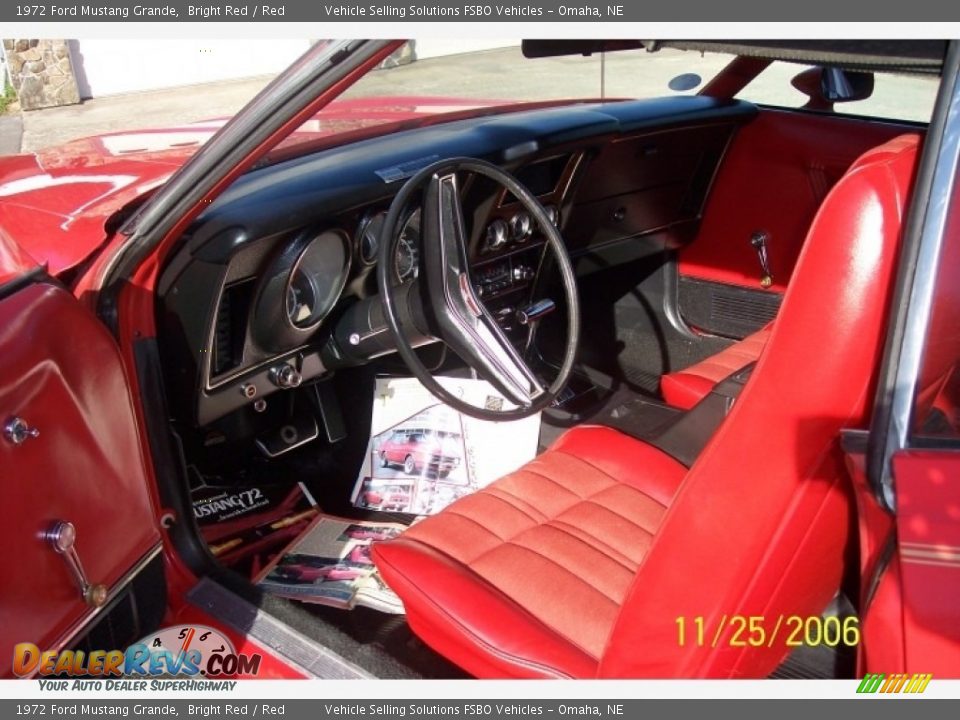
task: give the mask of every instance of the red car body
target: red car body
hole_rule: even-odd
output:
[[[364,495],[364,504],[369,507],[373,507],[382,510],[394,510],[407,508],[411,500],[411,492],[408,490],[387,489],[382,491],[378,490],[373,490],[367,491]]]
[[[120,222],[151,197],[219,128],[218,122],[163,130],[108,134],[39,153],[0,159],[0,415],[7,439],[0,439],[0,463],[6,479],[0,533],[5,549],[0,560],[4,589],[0,602],[0,676],[10,674],[12,644],[26,640],[55,649],[78,641],[100,610],[78,591],[72,572],[44,534],[52,520],[70,521],[76,530],[76,547],[89,583],[104,587],[112,600],[124,594],[132,577],[161,561],[165,571],[166,619],[222,627],[239,648],[256,649],[258,641],[230,629],[189,599],[201,580],[176,545],[178,511],[163,483],[168,468],[156,462],[164,443],[148,431],[146,382],[150,369],[134,349],[135,341],[158,336],[153,294],[169,243],[132,271],[119,296],[115,325],[110,330],[94,313],[106,271],[119,261],[126,238],[117,232]],[[910,444],[909,439],[892,457],[899,499],[895,512],[861,491],[851,536],[859,549],[865,599],[857,672],[932,672],[938,677],[960,677],[960,612],[958,456],[955,439]],[[785,240],[772,250],[777,282],[786,285],[819,197],[861,152],[915,127],[761,108],[755,121],[743,129],[727,153],[700,228],[705,237],[742,237],[758,216]],[[313,117],[316,123],[275,152],[280,158],[397,130],[450,120],[450,98],[374,99],[326,103],[394,49],[389,46],[317,96],[297,120]],[[745,243],[725,245],[713,241],[681,253],[679,268],[689,278],[745,286],[757,276],[757,254]],[[443,473],[455,468],[460,460],[417,443],[387,440],[379,451],[384,463]],[[950,193],[936,199],[951,208],[942,231],[945,250],[924,269],[931,274],[957,260],[960,234],[960,179],[947,177],[930,192]],[[955,320],[959,285],[953,269],[931,300],[943,333],[951,327],[937,313]],[[851,487],[867,488],[868,463],[862,451],[845,455]],[[299,580],[350,579],[359,571],[293,566]],[[207,205],[270,144],[264,140],[212,189]],[[503,104],[462,100],[459,117],[494,111]],[[270,677],[303,677],[300,665],[269,661]],[[203,209],[200,202],[186,209],[167,237],[172,239]],[[386,540],[388,534],[362,528],[351,533],[353,539]],[[744,186],[756,190],[746,201],[762,208],[757,216],[743,212]],[[769,163],[782,160],[785,146],[796,164],[770,169]],[[864,372],[879,377],[884,358],[879,354]],[[778,174],[776,183],[750,182],[767,171]],[[917,353],[925,338],[922,334],[907,340]],[[757,427],[758,453],[767,428]],[[194,140],[181,146],[185,132]]]
[[[458,448],[455,442],[444,434],[430,430],[418,431],[409,431],[397,430],[380,445],[379,458],[382,467],[400,466],[407,475],[416,475],[425,471],[437,475],[445,476],[459,465],[460,459],[456,452]]]
[[[319,567],[312,565],[291,563],[278,566],[273,572],[287,582],[304,583],[312,583],[324,581],[350,581],[362,576],[366,572],[358,568],[334,565]]]

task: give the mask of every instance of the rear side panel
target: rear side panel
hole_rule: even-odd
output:
[[[897,486],[898,514],[897,518],[905,645],[905,671],[931,673],[938,677],[960,677],[960,519],[960,455],[950,450],[909,450],[894,456],[894,470]]]
[[[764,108],[755,120],[740,129],[721,166],[705,208],[699,235],[679,252],[679,297],[682,316],[690,325],[719,335],[742,337],[755,331],[775,317],[811,222],[823,199],[855,159],[868,150],[906,132],[915,132],[917,128],[841,116]],[[764,232],[772,284],[766,288],[761,285],[762,268],[751,239],[756,232]]]

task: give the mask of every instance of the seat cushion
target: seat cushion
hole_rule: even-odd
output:
[[[520,469],[416,525],[393,541],[375,544],[372,554],[386,582],[404,598],[409,624],[432,647],[473,674],[488,677],[594,677],[609,634],[624,599],[686,469],[661,451],[608,428],[589,426],[568,431],[553,447]]]
[[[759,331],[733,344],[716,354],[686,369],[664,375],[661,379],[661,392],[667,404],[684,409],[690,409],[711,392],[714,386],[733,373],[756,361],[768,340],[773,327],[772,323]]]

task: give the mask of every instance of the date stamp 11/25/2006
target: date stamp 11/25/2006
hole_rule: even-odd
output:
[[[858,617],[782,615],[770,618],[760,615],[724,615],[717,620],[701,616],[678,616],[676,620],[678,645],[682,647],[688,645],[718,647],[774,647],[778,641],[787,647],[845,646],[854,647],[860,643],[861,636],[860,621]]]

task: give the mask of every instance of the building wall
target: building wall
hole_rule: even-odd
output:
[[[68,41],[81,98],[89,98],[260,76],[277,74],[309,48],[312,41],[308,39],[294,40],[268,39],[193,40],[147,39],[81,39]],[[433,39],[416,40],[414,57],[423,59],[459,53],[504,47],[520,42],[479,40],[473,41]]]
[[[310,47],[310,40],[243,39],[187,40],[188,39],[81,39],[68,41],[81,97],[91,98],[275,74],[281,71]]]
[[[23,111],[79,103],[80,97],[66,41],[54,39],[3,39],[3,46],[11,81]]]
[[[82,99],[148,91],[277,74],[309,48],[312,40],[250,39],[177,40],[165,39],[117,39],[90,38],[65,40],[2,40],[13,84],[25,110],[77,103]],[[446,40],[438,38],[426,38],[415,41],[412,53],[408,50],[397,56],[396,61],[401,62],[517,45],[519,40]]]

